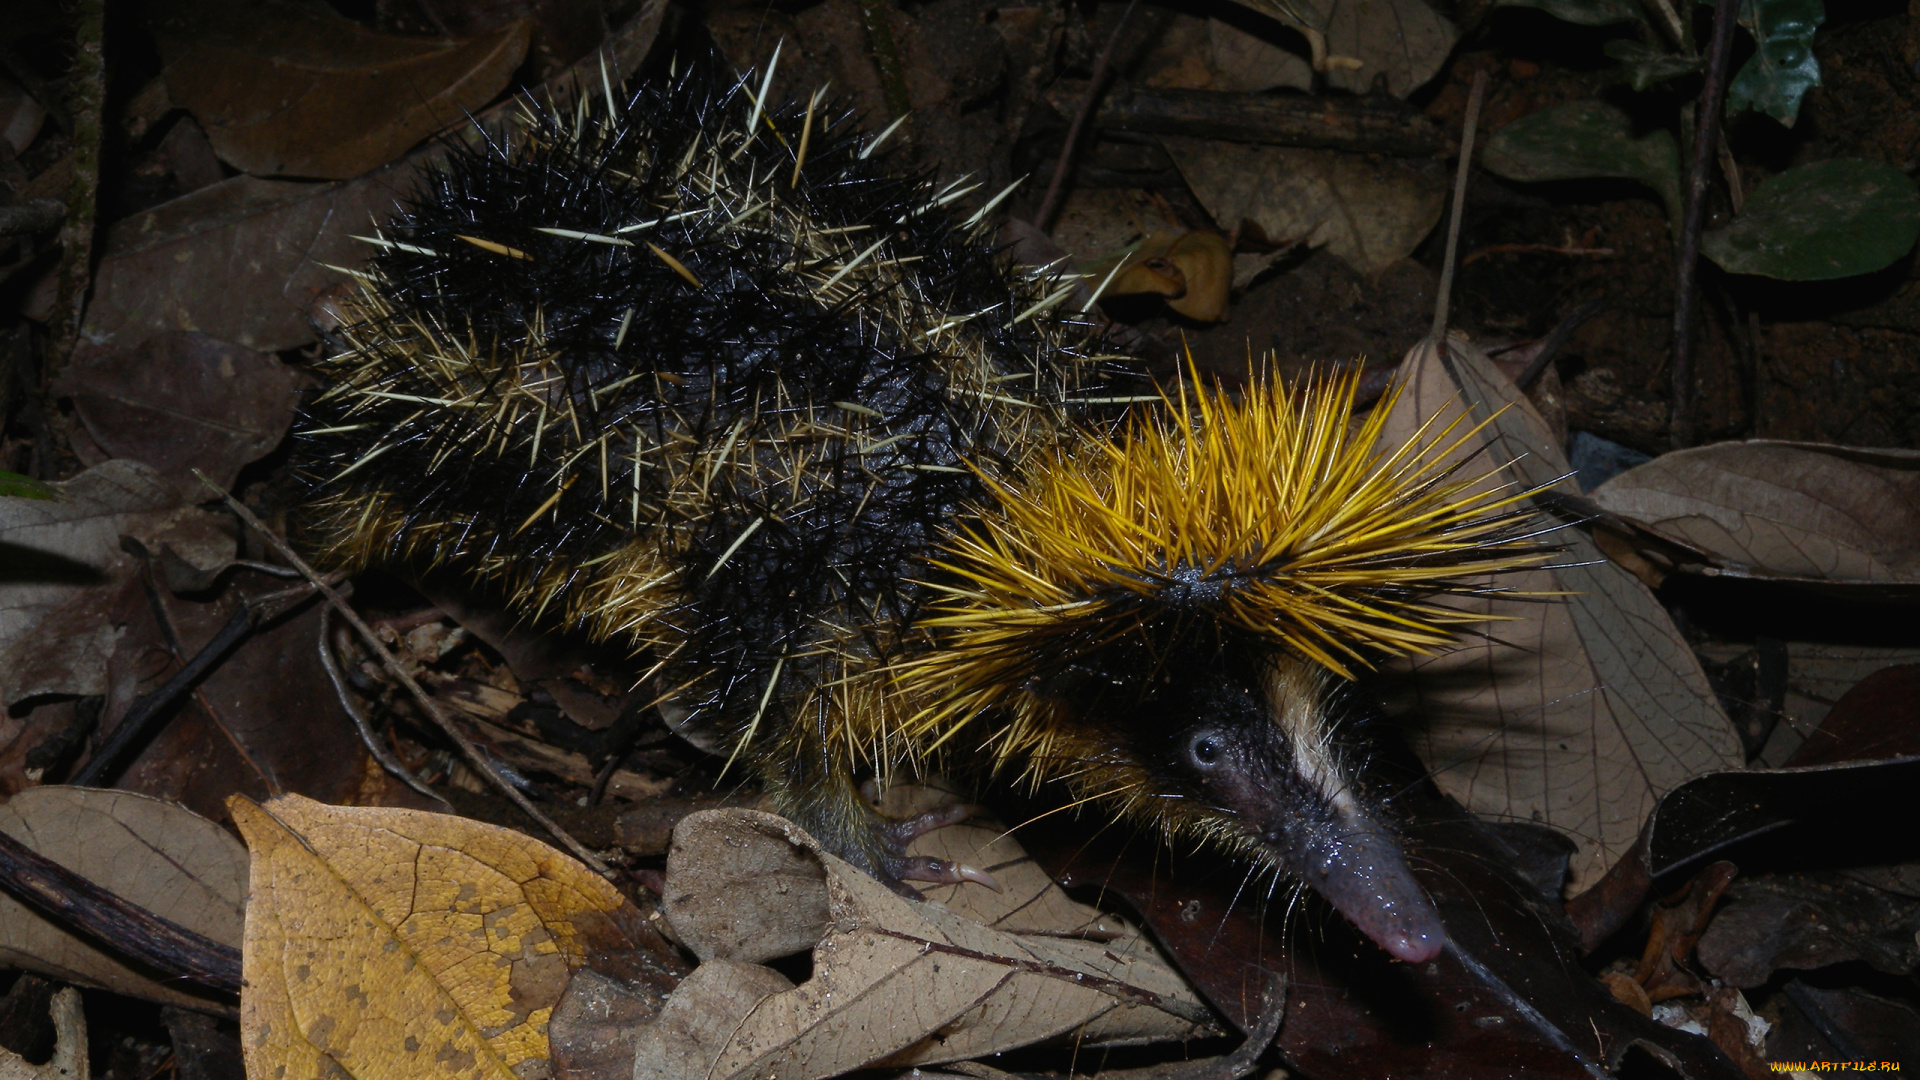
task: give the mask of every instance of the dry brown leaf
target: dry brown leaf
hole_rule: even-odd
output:
[[[1618,475],[1595,490],[1590,497],[1604,509],[1635,520],[1715,557],[1721,574],[1884,587],[1920,585],[1920,451],[1858,448],[1779,441],[1721,443],[1668,453]]]
[[[1445,178],[1438,162],[1420,162],[1332,150],[1238,144],[1184,137],[1161,137],[1195,195],[1218,223],[1252,221],[1270,238],[1325,247],[1361,274],[1376,274],[1409,255],[1439,222],[1445,202]]]
[[[228,805],[252,853],[251,896],[245,935],[241,1020],[249,1080],[294,1080],[346,1073],[360,1080],[402,1080],[429,1070],[437,1077],[533,1078],[548,1075],[546,1023],[574,971],[596,950],[631,947],[638,913],[612,886],[570,858],[524,835],[461,817],[400,809],[335,807],[288,795],[261,806],[238,796]]]
[[[247,854],[238,842],[217,824],[172,803],[124,791],[47,786],[24,790],[0,807],[0,829],[39,853],[129,901],[218,942],[239,948],[246,900]],[[31,970],[62,980],[164,1003],[205,1009],[210,999],[185,993],[178,982],[158,982],[0,893],[0,966]]]
[[[1634,841],[1660,796],[1694,775],[1743,767],[1740,738],[1718,704],[1696,657],[1650,591],[1629,572],[1604,559],[1587,533],[1567,526],[1549,537],[1564,550],[1551,567],[1508,576],[1500,584],[1513,590],[1570,594],[1554,601],[1488,597],[1463,604],[1516,620],[1489,626],[1490,639],[1412,662],[1402,705],[1421,718],[1414,745],[1443,790],[1483,817],[1544,823],[1568,834],[1579,844],[1568,888],[1576,894],[1597,879]],[[1451,456],[1459,461],[1483,444],[1487,448],[1466,467],[1479,471],[1511,461],[1507,471],[1522,488],[1553,483],[1571,472],[1538,413],[1505,375],[1473,345],[1455,334],[1444,357],[1430,340],[1411,349],[1400,370],[1405,384],[1382,441],[1396,446],[1430,417],[1469,417],[1468,427],[1498,415],[1477,439]]]
[[[1452,24],[1421,0],[1240,0],[1243,6],[1266,15],[1322,40],[1314,50],[1322,52],[1327,87],[1361,93],[1369,91],[1378,77],[1385,74],[1389,93],[1404,98],[1433,78],[1452,51],[1459,34]]]
[[[50,1009],[56,1032],[56,1047],[52,1056],[46,1063],[36,1066],[4,1047],[0,1047],[0,1080],[89,1080],[85,1018],[79,992],[68,986],[53,996]]]
[[[316,184],[236,176],[113,223],[107,231],[81,335],[91,343],[133,346],[160,332],[188,329],[267,352],[298,348],[316,338],[308,314],[321,293],[351,279],[336,266],[357,267],[371,249],[351,235],[366,233],[372,220],[384,220],[414,186],[420,169],[441,158],[444,148],[431,144],[400,161],[349,183]],[[640,9],[606,44],[611,76],[619,80],[638,67],[654,40],[667,6],[664,0],[645,0]],[[564,74],[539,89],[541,98],[565,103],[576,84],[599,85],[599,52]],[[498,123],[504,110],[520,106],[511,101],[477,118],[483,124]]]
[[[249,175],[349,179],[386,164],[437,130],[462,121],[504,89],[528,46],[528,25],[520,21],[469,40],[406,37],[370,31],[322,6],[275,0],[171,0],[153,21],[171,99],[196,115],[221,159]]]
[[[357,267],[370,249],[350,235],[367,231],[374,216],[388,214],[416,172],[418,163],[411,158],[350,183],[316,184],[235,176],[115,223],[108,227],[82,332],[87,342],[133,347],[156,333],[197,330],[224,340],[269,352],[300,347],[316,337],[307,314],[322,291],[349,278],[333,266]]]
[[[195,468],[207,474],[224,489],[231,486],[241,467],[269,453],[283,440],[294,416],[296,387],[294,372],[271,356],[198,333],[159,334],[131,350],[82,345],[63,374],[61,391],[70,395],[88,436],[109,457],[143,461],[175,480],[191,482]]]
[[[53,487],[61,494],[56,501],[0,497],[0,557],[8,569],[0,584],[0,708],[42,694],[94,695],[106,692],[106,663],[121,632],[109,616],[118,590],[136,563],[121,547],[120,536],[133,535],[156,555],[169,547],[196,571],[211,572],[233,560],[238,545],[222,519],[190,505],[177,490],[148,465],[113,459]]]
[[[814,1080],[880,1064],[897,1067],[951,1061],[995,1053],[1072,1032],[1085,1032],[1093,1044],[1194,1038],[1211,1030],[1208,1010],[1174,970],[1138,934],[1114,935],[1091,908],[1073,912],[1068,925],[1038,932],[990,927],[960,916],[941,903],[909,901],[829,854],[804,832],[781,818],[755,811],[729,810],[691,814],[676,831],[664,907],[671,926],[705,962],[671,996],[658,1021],[639,1036],[635,1080],[741,1080],[775,1074],[787,1080]],[[768,955],[761,937],[797,941],[816,936],[812,978],[795,988],[741,958]],[[1023,891],[1035,885],[1058,892],[1036,869],[1023,878],[1008,868],[1002,923],[1016,926],[1018,909],[1043,898]],[[777,900],[785,910],[784,925],[741,924],[734,913],[748,906],[747,892]]]

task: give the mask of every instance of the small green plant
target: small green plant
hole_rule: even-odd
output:
[[[6,471],[0,469],[0,497],[7,497],[49,500],[56,498],[55,491],[36,480],[26,476]]]
[[[1844,158],[1795,167],[1768,179],[1749,197],[1732,223],[1699,237],[1699,251],[1727,271],[1795,281],[1827,280],[1880,270],[1903,257],[1920,237],[1920,192],[1906,175],[1880,161]],[[1637,180],[1659,193],[1677,230],[1683,220],[1686,182],[1678,138],[1666,127],[1640,131],[1624,111],[1599,100],[1573,101],[1533,113],[1495,132],[1488,140],[1480,164],[1496,174],[1524,182],[1605,177]],[[1820,67],[1812,49],[1813,34],[1826,17],[1822,0],[1740,0],[1738,23],[1754,41],[1754,52],[1725,85],[1725,112],[1730,117],[1750,108],[1791,128],[1807,93],[1821,82]],[[1597,27],[1633,23],[1642,28],[1641,40],[1619,39],[1606,43],[1606,54],[1619,62],[1623,82],[1639,93],[1678,79],[1710,74],[1689,23],[1662,0],[1648,0],[1648,8],[1659,14],[1658,27],[1630,0],[1504,0],[1502,6],[1531,7],[1572,24]]]

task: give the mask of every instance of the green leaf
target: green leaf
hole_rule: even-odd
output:
[[[1753,35],[1757,50],[1728,85],[1727,113],[1730,117],[1745,107],[1765,113],[1791,128],[1806,92],[1821,83],[1819,64],[1812,50],[1814,31],[1825,19],[1823,0],[1743,0],[1739,22]]]
[[[10,497],[45,500],[52,500],[57,497],[56,492],[40,482],[29,477],[6,471],[0,471],[0,497]]]
[[[1522,7],[1540,10],[1562,21],[1582,26],[1602,26],[1635,21],[1639,18],[1638,9],[1628,0],[1496,0],[1496,7]]]
[[[1730,225],[1701,237],[1701,252],[1728,271],[1787,280],[1829,280],[1883,269],[1906,254],[1920,237],[1920,192],[1905,174],[1884,162],[1859,159],[1837,159],[1787,170],[1765,181],[1746,202],[1743,212]]]
[[[1480,160],[1482,167],[1507,178],[1525,182],[1610,177],[1637,180],[1653,188],[1665,201],[1670,217],[1677,216],[1680,203],[1680,168],[1677,144],[1670,132],[1660,128],[1638,135],[1630,118],[1618,109],[1596,100],[1570,102],[1532,113],[1503,127],[1489,138]]]
[[[1606,55],[1622,62],[1624,71],[1632,88],[1638,92],[1672,79],[1701,72],[1702,65],[1699,59],[1674,55],[1631,39],[1612,39],[1602,47]]]

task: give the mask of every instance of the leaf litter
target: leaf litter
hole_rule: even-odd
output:
[[[1079,1046],[1188,1038],[1247,1019],[1250,973],[1284,955],[1318,973],[1297,994],[1280,1052],[1307,1075],[1373,1075],[1369,1070],[1470,1070],[1486,1062],[1470,1053],[1406,1051],[1384,1017],[1353,1007],[1352,999],[1377,1002],[1384,985],[1357,976],[1340,951],[1337,926],[1289,954],[1273,938],[1234,939],[1241,952],[1224,960],[1212,915],[1243,913],[1266,888],[1238,877],[1204,901],[1166,903],[1182,885],[1131,894],[1160,942],[1200,925],[1211,960],[1196,961],[1170,946],[1171,962],[1113,912],[1082,906],[1050,883],[1050,876],[984,828],[958,826],[929,835],[914,850],[988,864],[1009,893],[995,894],[973,886],[928,890],[927,903],[912,904],[811,853],[802,837],[776,821],[732,811],[686,822],[687,845],[675,848],[665,873],[639,849],[613,861],[629,869],[615,876],[629,888],[637,882],[666,885],[664,909],[624,908],[624,947],[578,955],[555,945],[565,978],[535,943],[503,961],[517,1026],[471,1024],[478,1040],[457,1045],[435,1070],[474,1054],[471,1067],[574,1079],[629,1075],[636,1060],[664,1075],[730,1076],[763,1068],[821,1076],[873,1064],[887,1069],[962,1060],[1070,1032]],[[1580,959],[1553,910],[1567,893],[1641,861],[1651,876],[1737,842],[1728,826],[1758,799],[1769,836],[1797,836],[1778,811],[1806,801],[1837,807],[1872,806],[1901,764],[1831,765],[1774,775],[1718,771],[1740,766],[1739,738],[1714,700],[1729,701],[1725,682],[1704,679],[1754,651],[1675,626],[1621,563],[1608,563],[1584,536],[1585,525],[1602,507],[1644,538],[1660,535],[1679,572],[1726,582],[1803,584],[1861,594],[1906,586],[1912,541],[1871,485],[1911,470],[1897,452],[1776,443],[1770,451],[1735,445],[1662,456],[1584,503],[1569,484],[1547,500],[1569,553],[1540,590],[1576,594],[1547,628],[1505,624],[1449,667],[1446,658],[1426,665],[1413,693],[1435,707],[1438,722],[1415,734],[1442,790],[1489,818],[1519,819],[1497,842],[1461,839],[1433,822],[1409,826],[1424,831],[1433,868],[1421,871],[1449,914],[1473,940],[1478,920],[1508,939],[1540,942],[1528,960],[1556,969],[1552,977],[1511,957],[1484,961],[1510,991],[1507,997],[1450,958],[1440,979],[1442,1009],[1467,1004],[1433,1044],[1538,1028],[1523,1005],[1565,1033],[1567,1016],[1588,1008],[1610,1065],[1618,1037],[1664,1047],[1690,1076],[1715,1075],[1692,1048],[1648,1033],[1587,997],[1598,984],[1586,978],[1607,963],[1605,951]],[[80,702],[107,698],[109,723],[129,697],[153,686],[173,656],[158,627],[140,624],[145,573],[165,576],[188,649],[228,608],[203,596],[183,600],[191,576],[205,588],[234,557],[231,531],[164,482],[187,462],[232,485],[247,462],[272,448],[284,423],[280,385],[246,383],[273,365],[241,347],[282,350],[314,339],[306,303],[341,275],[317,261],[352,265],[354,243],[342,238],[367,212],[383,210],[414,163],[337,186],[251,179],[217,180],[181,201],[123,218],[99,274],[88,329],[123,350],[77,370],[73,413],[85,431],[70,440],[82,461],[100,461],[95,473],[49,484],[0,476],[0,511],[52,531],[29,533],[38,549],[92,570],[4,584],[0,624],[10,627],[3,676],[25,692],[0,716],[0,777],[14,791],[40,779],[17,768],[25,754],[70,727]],[[262,797],[284,786],[331,802],[376,803],[394,796],[361,754],[312,662],[318,623],[311,610],[290,620],[288,635],[215,671],[208,696],[220,718],[181,717],[163,732],[125,782],[216,809],[236,785]],[[514,679],[490,645],[410,652],[410,666],[441,700],[479,722],[502,758],[534,776],[530,783],[590,803],[602,791],[627,815],[648,813],[648,836],[699,802],[704,775],[696,753],[620,736],[625,742],[594,743],[641,711],[653,689],[626,687],[618,693],[574,665]],[[1285,277],[1288,241],[1324,242],[1369,276],[1414,264],[1400,258],[1418,247],[1438,216],[1433,169],[1288,149],[1266,155],[1291,162],[1286,168],[1232,155],[1248,148],[1195,140],[1175,156],[1192,197],[1236,243],[1244,221],[1283,245],[1277,250],[1235,250],[1234,263],[1256,259],[1271,281]],[[1315,83],[1364,91],[1382,73],[1388,94],[1407,95],[1424,83],[1452,47],[1453,29],[1418,1],[1343,10],[1339,5],[1262,4],[1272,15],[1319,37],[1302,55],[1297,40],[1247,33],[1259,20],[1215,19],[1207,28],[1217,90]],[[1856,882],[1877,891],[1816,900],[1801,880],[1735,879],[1730,902],[1693,911],[1688,933],[1713,944],[1665,953],[1680,970],[1739,971],[1740,980],[1831,965],[1846,949],[1777,932],[1780,911],[1871,925],[1852,937],[1854,952],[1888,927],[1884,897],[1910,881],[1912,862],[1875,866]],[[1780,766],[1821,726],[1828,708],[1854,684],[1893,663],[1912,663],[1912,649],[1821,640],[1789,641],[1775,734],[1757,761]],[[1434,381],[1440,397],[1459,393],[1470,409],[1515,402],[1493,428],[1491,461],[1521,447],[1518,471],[1535,485],[1554,472],[1562,424],[1542,422],[1466,345],[1449,357],[1422,356],[1457,369]],[[346,178],[399,155],[409,137],[393,134],[418,118],[419,95],[379,118],[359,146],[297,147],[273,133],[249,151],[223,140],[232,161],[259,152],[258,168],[321,175],[344,152],[363,154]],[[425,742],[409,706],[363,669],[349,691],[374,707],[383,734],[417,767],[454,795],[463,780],[441,751]],[[324,845],[304,830],[336,810],[285,798],[252,813],[265,845],[313,881],[324,875],[302,860]],[[419,827],[454,829],[423,846],[443,845],[471,881],[497,882],[488,859],[514,847],[493,836],[373,807],[379,842]],[[240,364],[240,384],[181,392],[141,381],[165,373],[180,337],[155,336],[158,330],[211,330],[202,359],[228,354]],[[1330,191],[1329,219],[1345,217],[1358,230],[1343,239],[1325,221],[1274,217],[1251,197],[1230,201],[1231,186],[1323,179]],[[1871,1035],[1875,1005],[1852,992],[1796,983],[1781,993],[1803,1014]],[[1613,158],[1585,163],[1586,175],[1635,175],[1671,198],[1673,170],[1654,145],[1621,128]],[[1009,49],[995,57],[1012,80],[1022,62],[1020,35],[1037,27],[1058,41],[1071,35],[1025,9],[1003,13],[986,38],[1004,38]],[[698,854],[700,829],[751,838],[762,854],[744,864]],[[1745,1001],[1725,999],[1715,990],[1687,1000],[1690,1022],[1706,1032]],[[1548,1075],[1579,1060],[1522,1039],[1502,1044]],[[139,842],[173,860],[178,840],[211,823],[165,825]],[[1615,21],[1617,5],[1535,5],[1574,22]],[[147,886],[112,876],[95,855],[80,863],[97,878],[164,911],[165,897],[148,901]],[[54,964],[86,947],[64,932],[22,951]],[[124,983],[73,973],[60,976],[150,997],[169,988],[135,973]],[[704,961],[632,945],[664,925]],[[3,809],[45,817],[59,789],[30,788]],[[180,93],[204,123],[246,106],[244,94],[220,102]],[[1886,699],[1860,699],[1849,722],[1864,726],[1893,722]],[[1117,893],[1125,871],[1050,870]],[[369,1050],[374,1072],[413,1075],[402,1051]],[[313,1038],[363,1049],[339,1025],[347,1011],[305,1013],[335,1023]],[[1474,696],[1467,673],[1477,669],[1503,673],[1492,698]],[[1377,191],[1354,181],[1356,168],[1412,178]],[[534,1012],[549,1012],[547,1051],[528,1054]],[[298,822],[291,841],[261,822],[281,812]],[[311,742],[272,734],[273,722],[322,734]],[[1215,1014],[1171,972],[1176,962],[1208,996]],[[130,877],[167,880],[131,856],[124,861]],[[153,549],[151,566],[120,544],[121,535]],[[339,921],[352,904],[298,917]],[[1501,599],[1536,622],[1541,604]],[[1630,915],[1656,890],[1644,882],[1626,908]],[[33,518],[24,500],[59,491]],[[126,491],[104,494],[87,486],[112,477]],[[1623,974],[1643,995],[1659,979]],[[283,149],[315,152],[289,170]],[[498,995],[473,1013],[499,1020]],[[799,1019],[813,1005],[828,1014],[823,1025]],[[870,1017],[861,1040],[836,1036]],[[1905,963],[1892,936],[1881,960]],[[307,980],[347,988],[338,971]],[[1477,877],[1484,863],[1512,863],[1491,877]],[[225,740],[257,768],[215,749]],[[360,866],[373,882],[394,868]],[[1381,29],[1390,16],[1403,24],[1397,36]],[[299,665],[276,665],[274,657],[301,654]],[[227,388],[245,404],[212,400]],[[184,412],[184,431],[160,431]],[[188,444],[185,456],[168,449],[169,438]],[[1654,839],[1634,844],[1642,820]],[[1499,905],[1487,897],[1513,895],[1518,906]],[[510,932],[490,943],[511,952]],[[194,771],[196,754],[217,767]],[[1229,295],[1239,305],[1248,276]],[[679,897],[707,895],[707,908]],[[936,965],[943,981],[921,982]]]

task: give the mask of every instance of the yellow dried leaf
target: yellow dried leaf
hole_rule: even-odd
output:
[[[249,1080],[476,1078],[531,1080],[548,1075],[547,1021],[572,975],[592,952],[631,946],[637,912],[613,887],[573,859],[529,837],[461,817],[390,808],[329,806],[292,794],[261,805],[236,795],[227,805],[253,855],[243,963],[242,1031]]]

